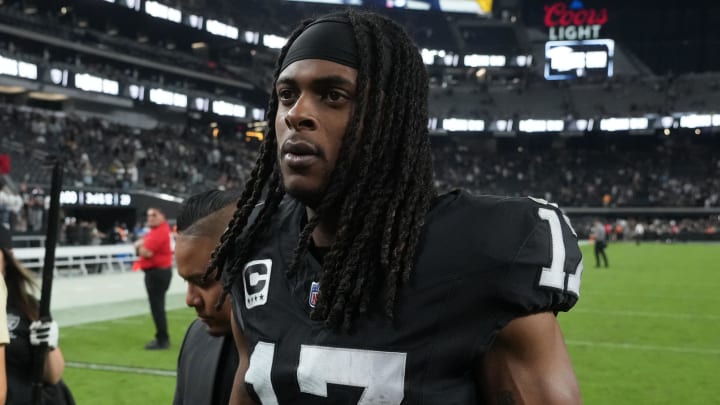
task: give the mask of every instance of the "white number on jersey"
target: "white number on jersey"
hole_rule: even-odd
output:
[[[327,347],[302,345],[297,373],[297,380],[301,392],[327,398],[327,383],[365,388],[357,405],[400,405],[404,397],[404,389],[406,353],[376,351]],[[270,343],[259,342],[253,352],[245,379],[246,383],[251,384],[263,404],[279,404],[271,382],[271,374],[275,345]]]
[[[567,291],[579,297],[581,276],[583,269],[583,265],[582,260],[579,262],[574,274],[567,274],[564,270],[565,259],[566,255],[561,223],[557,211],[546,208],[539,208],[538,213],[539,217],[548,222],[551,233],[552,249],[552,261],[550,267],[543,267],[541,276],[539,282],[540,286],[550,287],[561,290],[565,290],[565,278],[568,277],[567,287]],[[568,218],[563,216],[565,221],[569,222]]]

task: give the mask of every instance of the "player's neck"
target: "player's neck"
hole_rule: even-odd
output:
[[[334,241],[338,227],[338,219],[336,214],[328,217],[324,217],[318,225],[313,229],[312,238],[316,247],[330,247]],[[306,208],[306,210],[308,221],[312,219],[317,214],[310,208]]]

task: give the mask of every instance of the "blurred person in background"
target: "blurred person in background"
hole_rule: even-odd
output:
[[[134,263],[133,268],[144,270],[144,279],[152,316],[156,330],[155,338],[145,345],[145,350],[159,350],[168,349],[170,345],[165,307],[166,295],[172,276],[172,263],[171,230],[163,212],[159,209],[150,207],[147,211],[147,224],[150,229],[144,237],[135,242],[138,256],[138,260]]]
[[[213,251],[232,216],[241,193],[235,191],[212,190],[191,196],[184,204],[177,217],[177,234],[175,251],[178,273],[187,283],[186,304],[196,310],[198,318],[193,321],[187,331],[178,356],[177,379],[173,405],[203,405],[228,404],[234,377],[238,364],[238,355],[231,331],[231,303],[226,299],[220,308],[215,308],[223,289],[221,283],[211,278],[207,279],[203,277]]]
[[[591,231],[594,241],[594,251],[596,266],[594,267],[600,267],[600,258],[602,257],[604,263],[604,267],[608,268],[608,261],[607,256],[605,252],[607,245],[607,234],[606,227],[600,220],[596,220],[593,225]]]
[[[58,345],[59,337],[59,328],[55,321],[38,321],[39,301],[32,295],[38,288],[31,273],[20,264],[13,256],[10,235],[4,227],[0,226],[0,262],[8,294],[6,311],[9,339],[5,354],[7,377],[7,405],[28,405],[32,403],[32,397],[34,378],[34,363],[33,358],[37,353],[33,347],[47,343],[48,350],[44,363],[43,381],[45,385],[43,391],[43,403],[48,405],[75,404],[71,394],[61,379],[65,365],[64,357]]]
[[[634,229],[633,238],[635,239],[636,245],[640,244],[644,236],[645,230],[643,223],[641,221],[637,221],[637,222]]]

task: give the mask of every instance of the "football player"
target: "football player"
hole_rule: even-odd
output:
[[[241,358],[230,403],[295,404],[579,404],[580,392],[555,313],[570,309],[578,299],[582,264],[576,236],[562,212],[548,202],[529,198],[475,197],[461,191],[438,196],[434,190],[427,107],[428,77],[417,48],[399,25],[380,15],[350,10],[305,22],[292,34],[280,54],[269,110],[269,129],[251,177],[208,268],[224,279],[225,293],[232,295],[234,332]]]

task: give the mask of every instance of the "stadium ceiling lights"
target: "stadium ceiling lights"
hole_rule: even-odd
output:
[[[463,60],[463,64],[467,67],[502,67],[506,66],[506,57],[503,55],[486,55],[470,54],[464,56]]]
[[[227,116],[231,116],[240,118],[244,118],[246,114],[246,107],[242,105],[230,103],[225,101],[220,100],[216,100],[212,102],[212,109],[213,113],[220,115]]]
[[[485,130],[485,120],[466,119],[452,118],[442,119],[442,129],[449,131],[461,131],[465,132],[470,131],[475,131],[477,132]]]
[[[149,92],[149,99],[152,103],[177,107],[183,108],[187,108],[187,95],[173,92],[169,91],[159,88],[152,88]]]
[[[685,128],[699,128],[708,127],[720,124],[720,116],[716,114],[717,115],[703,114],[689,114],[691,115],[680,116],[680,127]]]
[[[116,96],[119,95],[119,82],[112,80],[99,77],[88,74],[75,74],[74,79],[75,88],[86,91],[102,93]]]
[[[420,52],[423,61],[425,65],[433,65],[454,66],[458,66],[459,62],[459,56],[449,51],[441,50],[436,50],[432,49],[422,48]]]
[[[38,70],[37,65],[31,63],[25,62],[10,58],[7,58],[0,55],[0,74],[1,74],[34,80],[37,80],[38,76]]]
[[[609,118],[601,119],[600,124],[600,130],[608,132],[635,130],[646,130],[649,126],[649,122],[648,118],[642,117],[638,117],[634,118]]]
[[[286,38],[275,35],[269,34],[264,34],[262,40],[263,46],[270,48],[276,49],[280,49],[286,44],[287,40]]]
[[[563,120],[549,120],[527,119],[519,120],[518,129],[521,132],[533,133],[540,132],[560,132],[564,130],[565,124]]]
[[[177,23],[180,23],[182,19],[182,14],[180,10],[166,6],[166,5],[153,1],[145,1],[145,10],[146,14],[150,15],[157,18],[163,19]]]
[[[209,19],[206,23],[206,31],[212,34],[222,36],[233,39],[238,39],[239,35],[239,30],[238,28],[221,22],[216,20]]]

